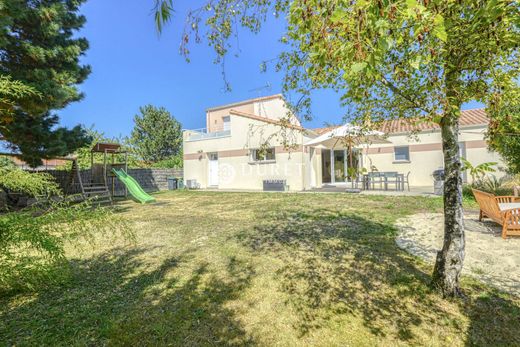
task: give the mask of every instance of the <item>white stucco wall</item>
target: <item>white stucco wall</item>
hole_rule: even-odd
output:
[[[441,135],[439,131],[431,131],[418,134],[416,137],[411,137],[406,134],[398,134],[390,135],[387,139],[393,143],[386,145],[370,145],[371,153],[380,148],[382,153],[373,153],[365,154],[363,162],[366,169],[370,171],[371,165],[375,166],[378,171],[396,171],[406,174],[410,171],[410,185],[417,186],[427,186],[432,185],[433,179],[431,175],[433,171],[443,167],[443,155],[441,147]],[[484,141],[485,126],[480,126],[476,127],[462,127],[459,136],[459,141],[465,148],[463,155],[474,165],[486,162],[495,162],[499,163],[497,167],[504,167],[503,161],[497,153],[488,151]],[[396,146],[410,146],[410,162],[395,162],[393,148]],[[498,178],[505,174],[498,170],[495,174]],[[468,174],[467,180],[472,181]]]
[[[226,137],[193,141],[188,140],[189,132],[185,132],[184,151],[184,172],[185,180],[196,179],[202,188],[209,188],[209,164],[208,153],[218,153],[219,171],[219,189],[235,189],[262,190],[264,179],[285,179],[291,191],[299,191],[310,188],[311,181],[309,166],[309,155],[308,150],[304,150],[302,144],[311,139],[299,130],[286,128],[282,129],[277,125],[236,115],[231,114],[230,123],[231,135]],[[251,149],[259,148],[265,142],[276,149],[275,161],[265,163],[252,161],[250,155]],[[295,149],[286,149],[283,145],[285,141],[295,145]]]
[[[291,123],[295,125],[301,125],[297,117],[294,117],[286,105],[285,100],[281,97],[263,101],[255,102],[253,106],[254,106],[254,114],[259,116],[268,118],[273,119],[287,119],[287,117],[290,117]]]
[[[184,174],[186,180],[196,179],[202,188],[208,188],[209,168],[208,153],[219,153],[219,189],[228,189],[262,190],[263,179],[285,179],[291,191],[298,191],[312,188],[314,183],[319,188],[322,184],[322,157],[321,150],[302,147],[313,137],[295,129],[282,129],[273,123],[230,113],[231,136],[197,141],[186,141],[189,132],[185,132],[184,153]],[[424,132],[411,137],[407,134],[393,134],[388,137],[390,144],[372,145],[364,152],[362,160],[363,166],[369,171],[373,165],[379,171],[395,171],[406,174],[410,172],[410,186],[433,186],[432,171],[443,167],[443,156],[441,146],[441,135],[439,130]],[[461,127],[459,138],[464,147],[463,154],[474,166],[484,162],[499,162],[498,167],[504,167],[503,162],[497,153],[488,151],[484,139],[486,126]],[[260,147],[266,141],[276,149],[276,161],[267,163],[253,162],[250,157],[250,150]],[[254,113],[271,112],[270,120],[285,115],[286,110],[282,99],[273,99],[263,104],[271,106],[261,111],[254,104]],[[395,162],[394,151],[395,146],[410,146],[410,162]],[[288,151],[283,147],[284,141],[298,146],[294,149]],[[499,178],[504,173],[499,171],[494,174]],[[472,180],[467,174],[467,179]]]

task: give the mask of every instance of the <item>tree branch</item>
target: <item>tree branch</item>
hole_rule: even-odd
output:
[[[416,101],[410,98],[410,97],[403,93],[391,82],[383,75],[381,75],[382,77],[382,83],[386,86],[394,93],[400,96],[412,104],[415,108],[420,109],[420,110],[429,114],[433,114],[433,110],[430,110],[417,103]]]

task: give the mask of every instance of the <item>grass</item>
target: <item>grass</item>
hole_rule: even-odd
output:
[[[396,230],[392,225],[397,219],[417,212],[441,210],[441,199],[414,197],[360,196],[341,194],[282,194],[191,192],[170,192],[157,195],[157,203],[143,206],[130,201],[121,202],[123,213],[134,225],[137,236],[135,244],[110,241],[100,237],[95,248],[79,249],[68,247],[73,278],[64,286],[47,288],[33,293],[21,293],[0,298],[0,345],[163,345],[186,346],[212,345],[319,346],[388,346],[411,345],[437,346],[488,345],[520,346],[520,300],[468,279],[464,279],[465,299],[444,300],[429,288],[430,266],[398,249],[394,241]]]

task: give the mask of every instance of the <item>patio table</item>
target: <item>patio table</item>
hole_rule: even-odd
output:
[[[395,190],[404,191],[404,174],[396,172],[372,172],[374,173],[363,174],[363,189],[370,190],[371,188],[375,190],[375,184],[379,184],[380,189],[388,190],[388,184],[395,184]],[[388,180],[391,179],[396,179],[394,180]]]

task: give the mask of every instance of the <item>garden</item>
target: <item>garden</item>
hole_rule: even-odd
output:
[[[186,84],[172,68],[171,51],[152,51],[143,29],[122,12],[134,8],[121,1],[116,17],[106,7],[90,17],[95,20],[110,15],[110,27],[97,26],[104,39],[116,31],[119,36],[88,52],[90,39],[97,46],[95,30],[85,27],[84,0],[0,0],[0,143],[3,153],[0,159],[0,345],[156,345],[402,346],[520,346],[520,303],[517,266],[520,223],[516,197],[497,198],[489,196],[518,193],[520,166],[519,5],[512,1],[319,1],[277,0],[203,1],[201,8],[180,7],[172,0],[150,0],[146,11],[154,37],[173,32],[180,36],[180,56],[189,63],[193,51],[219,65],[222,86],[216,88],[207,69],[187,70]],[[228,76],[240,75],[255,83],[254,75],[234,61],[246,46],[261,46],[264,61],[252,61],[263,72],[275,72],[276,86],[290,101],[290,113],[310,123],[316,91],[331,91],[345,120],[366,130],[393,121],[406,122],[411,139],[427,122],[438,127],[444,167],[443,197],[356,195],[341,193],[251,193],[178,190],[153,193],[146,205],[115,196],[114,176],[108,206],[101,206],[83,186],[80,170],[94,172],[94,160],[103,157],[103,192],[109,193],[108,173],[124,178],[134,195],[144,196],[123,168],[181,168],[183,164],[182,125],[166,108],[142,102],[131,130],[127,105],[139,99],[162,100],[174,96],[176,106],[223,98],[222,91],[232,92]],[[501,157],[503,164],[463,162],[459,136],[461,111],[473,102],[484,107],[489,121],[480,141]],[[70,194],[48,173],[37,171],[56,158],[73,163],[69,182],[81,185],[81,194]],[[93,70],[101,66],[95,89],[102,90],[92,108],[72,109],[68,107],[84,99],[89,86],[81,87]],[[280,30],[260,44],[241,45],[239,37],[259,33],[274,22]],[[476,220],[489,216],[504,225],[501,239],[493,227]],[[479,194],[493,203],[485,215],[473,198]],[[118,157],[107,165],[106,154],[117,138]],[[286,149],[292,145],[283,132],[292,122],[280,121],[280,135]],[[131,35],[132,51],[118,50],[125,34]],[[114,121],[100,128],[83,126],[94,119]],[[155,75],[126,60],[132,58],[155,69]],[[473,186],[462,186],[463,170],[472,177]],[[492,178],[494,169],[508,174],[506,180]],[[209,45],[209,55],[192,47],[201,43]],[[94,145],[102,144],[103,153],[92,154]],[[121,89],[129,75],[133,89]],[[185,14],[178,29],[176,13]],[[184,122],[196,114],[185,110]],[[226,66],[237,69],[227,75]],[[192,82],[203,75],[203,83]]]
[[[31,289],[3,291],[0,301],[0,336],[7,345],[283,345],[454,345],[519,345],[518,324],[520,317],[520,299],[468,277],[462,277],[463,298],[445,299],[430,287],[432,266],[398,248],[395,241],[398,231],[394,224],[399,219],[418,212],[442,212],[442,199],[422,197],[358,196],[340,194],[314,194],[224,193],[192,191],[177,191],[155,194],[156,204],[140,205],[129,200],[118,202],[113,217],[125,220],[133,232],[117,234],[93,231],[88,241],[64,242],[64,254],[68,260],[52,270],[61,274],[59,282],[39,281]]]

